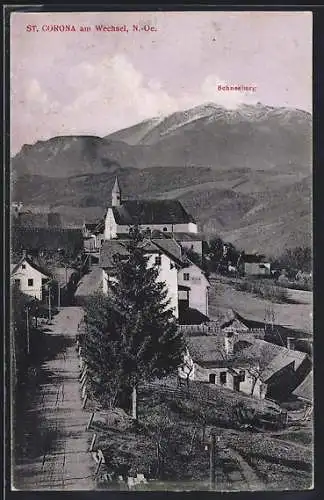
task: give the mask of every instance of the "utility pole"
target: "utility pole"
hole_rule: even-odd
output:
[[[27,304],[26,311],[26,320],[27,338],[27,353],[29,356],[30,352],[30,340],[29,323],[29,308]]]
[[[49,285],[48,290],[48,299],[49,315],[49,321],[51,321],[51,289]]]
[[[58,281],[58,308],[60,308],[60,284]]]
[[[213,490],[215,489],[215,434],[212,433],[210,437],[210,445],[209,449],[210,457],[210,489]]]

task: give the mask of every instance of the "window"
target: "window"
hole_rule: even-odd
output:
[[[22,269],[26,269],[26,264],[22,264]]]
[[[155,264],[157,265],[161,265],[161,255],[159,255],[155,257]]]
[[[209,383],[215,384],[216,382],[216,375],[214,374],[209,374]]]
[[[189,281],[190,277],[189,273],[184,273],[183,277],[184,281]]]
[[[222,371],[221,373],[220,371],[220,383],[222,384],[226,384],[227,377],[227,373],[226,371]]]
[[[20,279],[15,279],[14,281],[16,286],[20,288]]]
[[[31,286],[29,287],[33,286],[33,279],[28,279],[28,286]]]
[[[165,227],[163,229],[164,232],[168,231],[168,229],[169,228]]]
[[[240,382],[244,382],[245,380],[245,370],[240,370],[239,374],[239,378]]]

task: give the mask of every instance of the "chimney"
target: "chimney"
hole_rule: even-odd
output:
[[[296,349],[295,348],[295,344],[294,340],[296,340],[292,337],[287,337],[287,349],[292,350]]]
[[[234,336],[234,332],[230,331],[225,333],[224,342],[225,351],[226,355],[232,355],[234,352],[234,343],[235,341]]]

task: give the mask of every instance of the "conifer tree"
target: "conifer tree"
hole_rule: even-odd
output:
[[[116,281],[111,286],[111,293],[110,298],[102,299],[103,303],[95,306],[96,312],[96,320],[88,315],[92,328],[91,336],[94,331],[100,343],[106,346],[103,350],[97,345],[92,347],[94,356],[101,365],[105,365],[107,374],[111,367],[116,367],[120,382],[123,387],[124,395],[128,397],[132,393],[132,416],[137,419],[136,402],[136,391],[138,384],[156,377],[163,377],[178,367],[181,362],[184,345],[183,337],[177,327],[177,323],[173,311],[169,306],[168,293],[165,283],[158,280],[159,272],[158,266],[149,265],[149,258],[145,254],[145,240],[136,226],[130,233],[130,239],[122,242],[127,250],[127,255],[115,255],[115,273]],[[110,337],[113,341],[110,348]]]
[[[90,387],[95,398],[103,405],[115,406],[119,399],[123,386],[123,378],[121,357],[121,346],[120,339],[122,320],[120,316],[113,306],[110,298],[101,293],[95,293],[88,301],[85,308],[86,332],[84,339],[85,356]]]

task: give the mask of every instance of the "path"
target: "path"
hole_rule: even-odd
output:
[[[95,489],[94,475],[95,465],[89,452],[89,435],[85,430],[89,415],[82,407],[80,395],[79,372],[79,363],[75,346],[75,337],[78,324],[82,316],[82,309],[77,307],[67,307],[61,309],[55,318],[47,333],[54,336],[61,336],[64,343],[60,353],[53,359],[45,362],[42,367],[43,373],[49,373],[48,379],[41,384],[36,404],[29,413],[34,413],[40,428],[32,428],[28,440],[42,440],[38,448],[41,452],[30,458],[18,459],[15,471],[14,485],[17,489],[28,490],[91,490]],[[32,416],[26,415],[27,420]]]

